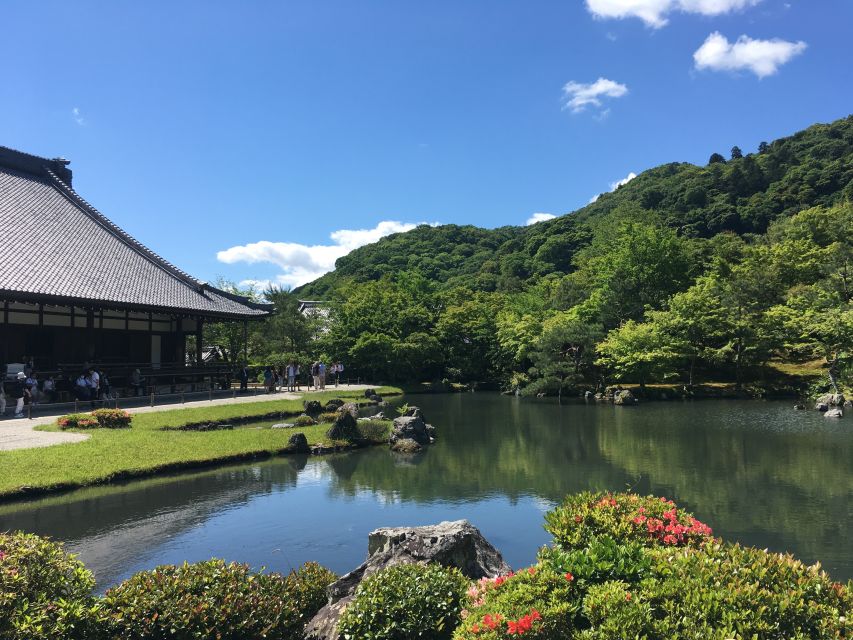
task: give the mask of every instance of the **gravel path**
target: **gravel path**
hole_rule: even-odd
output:
[[[34,427],[54,423],[58,414],[42,416],[31,419],[0,419],[0,451],[42,447],[80,442],[89,438],[88,434],[47,431],[37,431]],[[211,400],[201,400],[182,403],[165,404],[152,407],[146,406],[127,408],[131,414],[158,412],[177,409],[236,404],[241,404],[301,398],[305,393],[295,393],[281,392],[274,394],[261,394],[228,398],[218,398]],[[371,385],[342,385],[336,389],[340,391],[361,390],[371,388]],[[330,392],[336,391],[335,387],[329,386],[325,391]]]

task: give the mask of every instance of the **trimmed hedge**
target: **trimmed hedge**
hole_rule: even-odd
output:
[[[75,414],[68,414],[57,419],[57,425],[62,429],[88,429],[97,428],[100,426],[97,418],[88,413],[79,413]]]
[[[269,640],[302,640],[304,624],[326,603],[326,588],[336,577],[333,573],[311,562],[288,575],[252,573],[247,565],[214,560],[178,566],[166,565],[138,573],[119,585],[107,591],[103,598],[105,625],[111,637],[123,640],[194,640],[204,638],[215,638],[219,640],[243,640],[251,638],[263,638]]]
[[[130,428],[133,416],[129,412],[119,409],[111,409],[103,408],[92,411],[91,413],[97,420],[101,428],[109,428],[113,429],[120,428]]]
[[[95,638],[99,630],[98,608],[92,593],[94,578],[74,556],[66,553],[60,544],[32,534],[16,532],[12,533],[0,533],[0,638],[7,640],[51,640],[67,638]]]
[[[354,599],[345,610],[338,624],[338,631],[344,640],[408,640],[412,638],[421,638],[425,640],[449,640],[458,624],[469,581],[456,569],[450,569],[435,565],[410,564],[395,566],[370,576],[358,586]]]
[[[131,426],[132,416],[129,412],[119,409],[108,409],[104,408],[95,410],[90,413],[85,413],[69,414],[58,418],[57,423],[60,428],[65,429],[80,429],[103,428],[113,429],[128,428]]]

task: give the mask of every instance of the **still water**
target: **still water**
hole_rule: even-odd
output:
[[[21,529],[62,539],[95,573],[101,589],[153,565],[220,557],[283,572],[312,559],[343,573],[364,560],[368,531],[381,526],[418,525],[467,517],[517,568],[533,561],[538,547],[548,542],[541,516],[566,494],[587,489],[638,491],[671,497],[713,527],[715,534],[750,545],[791,552],[809,563],[819,560],[838,581],[853,578],[853,421],[824,419],[818,412],[794,412],[789,402],[717,401],[652,403],[630,408],[517,399],[487,393],[408,397],[439,430],[439,442],[415,457],[393,454],[383,447],[319,458],[295,456],[83,490],[30,502],[0,505],[0,530]]]

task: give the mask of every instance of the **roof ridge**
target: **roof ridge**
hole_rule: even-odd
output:
[[[83,208],[93,218],[115,236],[178,279],[193,287],[199,292],[203,292],[207,284],[193,277],[147,247],[110,220],[95,207],[76,192],[71,186],[65,183],[49,166],[43,167],[61,193]]]

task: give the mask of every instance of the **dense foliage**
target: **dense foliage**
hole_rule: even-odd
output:
[[[301,640],[303,625],[326,603],[326,588],[336,576],[318,565],[310,563],[286,576],[251,572],[247,566],[218,559],[180,566],[162,566],[138,573],[105,594],[102,601],[106,628],[110,637],[125,640],[193,640],[203,638],[216,638],[220,640],[243,640],[247,638],[266,638],[272,640]]]
[[[51,640],[90,637],[98,628],[97,608],[92,593],[94,578],[74,556],[65,553],[61,545],[35,535],[19,533],[0,533],[0,638],[7,640]]]
[[[406,640],[417,638],[428,640],[449,640],[459,622],[459,618],[469,581],[456,569],[450,569],[435,565],[408,564],[391,567],[367,578],[358,586],[354,599],[347,607],[338,624],[338,631],[345,640]]]
[[[455,640],[496,639],[519,637],[554,640],[602,640],[646,638],[656,640],[754,638],[760,640],[845,638],[852,628],[849,618],[853,597],[849,588],[834,582],[816,566],[808,567],[789,556],[719,542],[703,530],[701,535],[678,541],[655,535],[658,525],[646,526],[652,518],[671,522],[679,520],[679,508],[665,499],[640,497],[632,494],[583,494],[566,498],[564,504],[546,516],[547,528],[555,535],[554,546],[542,549],[536,566],[496,579],[482,580],[471,589],[464,622],[454,634]],[[696,522],[689,514],[680,514],[695,528]]]
[[[575,213],[526,227],[489,230],[457,226],[423,227],[384,238],[339,260],[335,271],[293,293],[275,290],[262,294],[277,305],[278,314],[252,328],[247,348],[255,365],[301,363],[304,372],[315,358],[346,363],[345,377],[394,382],[486,382],[530,394],[559,394],[602,388],[615,382],[639,384],[716,382],[806,384],[781,373],[778,364],[796,365],[785,370],[827,374],[816,392],[850,385],[853,331],[853,116],[760,146],[757,153],[735,152],[730,160],[715,156],[707,166],[672,164],[651,169]],[[212,326],[208,338],[233,362],[241,349],[240,327]],[[330,316],[305,316],[297,312],[298,298],[324,299]]]

